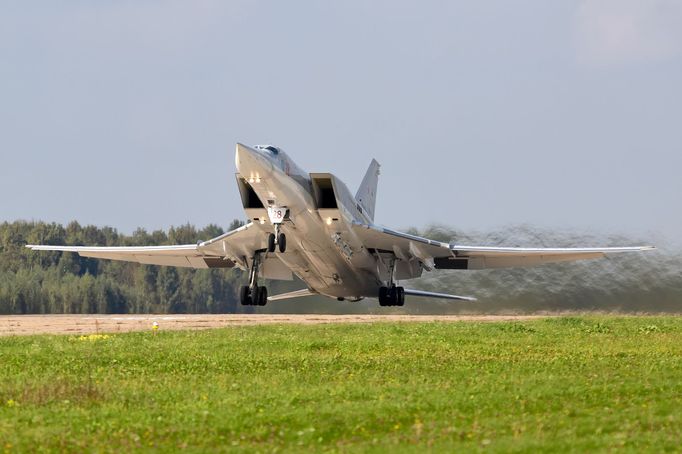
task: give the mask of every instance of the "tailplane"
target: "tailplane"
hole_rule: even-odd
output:
[[[357,202],[360,204],[364,213],[372,220],[374,220],[377,190],[380,165],[374,158],[369,166],[361,184],[355,197]]]

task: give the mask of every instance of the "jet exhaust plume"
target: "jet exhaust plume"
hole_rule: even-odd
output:
[[[375,300],[368,299],[358,303],[333,301],[320,297],[278,302],[268,307],[268,312],[285,313],[355,313],[460,314],[495,314],[579,311],[597,311],[627,313],[682,313],[682,248],[665,240],[623,235],[614,235],[539,228],[527,225],[510,226],[492,231],[459,231],[445,226],[435,225],[422,230],[410,229],[409,233],[446,242],[495,246],[568,247],[589,247],[655,244],[657,250],[634,254],[616,254],[599,259],[543,265],[535,267],[468,271],[437,270],[415,280],[402,282],[410,288],[477,297],[478,302],[464,302],[408,297],[406,305],[401,308],[380,308]]]
[[[426,274],[414,283],[421,288],[476,296],[479,301],[476,305],[453,304],[449,302],[431,301],[410,305],[409,310],[418,313],[492,313],[509,312],[522,313],[548,311],[682,312],[682,250],[657,239],[657,250],[646,253],[608,256],[601,259],[545,265],[536,267],[477,271],[455,273],[443,271]],[[542,229],[522,224],[490,232],[460,232],[441,226],[433,226],[420,233],[427,237],[464,244],[484,244],[494,246],[529,246],[554,247],[636,245],[652,243],[651,239],[570,231]]]

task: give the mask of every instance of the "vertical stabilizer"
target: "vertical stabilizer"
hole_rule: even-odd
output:
[[[365,175],[356,195],[356,200],[361,206],[364,213],[372,220],[374,220],[378,180],[380,172],[380,164],[373,158]]]

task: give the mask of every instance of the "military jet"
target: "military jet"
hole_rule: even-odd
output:
[[[476,298],[403,288],[397,282],[420,277],[423,272],[439,269],[454,270],[473,270],[526,266],[603,257],[607,254],[648,250],[654,247],[554,248],[483,247],[450,244],[396,231],[375,224],[374,219],[380,164],[373,159],[355,196],[340,179],[330,173],[306,173],[280,148],[269,145],[251,147],[238,143],[235,152],[236,182],[249,223],[215,238],[195,244],[139,247],[111,247],[28,245],[32,250],[76,252],[85,257],[136,262],[141,264],[199,268],[240,268],[249,272],[248,283],[240,289],[240,298],[243,305],[264,305],[268,302],[314,295],[322,295],[340,300],[358,301],[364,298],[378,298],[380,306],[403,306],[406,296],[428,297],[472,301]],[[267,287],[261,285],[263,279],[292,280],[295,274],[306,284],[305,289],[268,297]]]

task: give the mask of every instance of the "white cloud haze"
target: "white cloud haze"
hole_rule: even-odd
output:
[[[582,0],[577,12],[577,36],[579,56],[583,62],[600,65],[623,64],[663,60],[678,56],[682,50],[682,2],[678,0]]]

